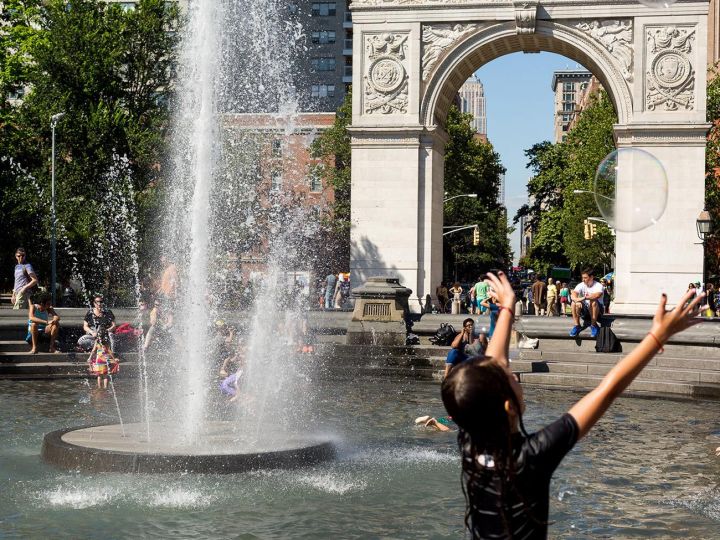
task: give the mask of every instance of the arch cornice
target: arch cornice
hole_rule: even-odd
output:
[[[619,125],[631,122],[633,109],[632,91],[615,60],[597,41],[579,30],[560,22],[538,20],[534,34],[517,34],[515,22],[489,23],[474,34],[454,45],[435,66],[422,89],[420,119],[425,126],[444,125],[450,105],[460,86],[480,67],[493,59],[515,52],[554,52],[580,62],[596,76],[608,93],[616,108]]]

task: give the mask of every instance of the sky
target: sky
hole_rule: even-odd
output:
[[[553,140],[554,94],[551,85],[553,72],[557,70],[583,68],[574,61],[559,55],[544,52],[532,54],[516,53],[495,59],[478,70],[476,74],[485,87],[488,139],[500,155],[503,166],[507,169],[505,181],[505,198],[510,224],[516,212],[527,200],[527,183],[531,173],[526,167],[527,161],[524,151],[540,141]],[[520,247],[520,233],[516,230],[511,237],[511,247],[517,263]]]

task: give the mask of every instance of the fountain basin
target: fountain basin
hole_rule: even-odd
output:
[[[264,433],[262,443],[243,441],[234,430],[235,424],[227,422],[210,422],[204,426],[201,433],[202,445],[183,444],[177,427],[159,424],[151,426],[152,440],[145,441],[146,425],[137,423],[124,425],[124,432],[119,424],[88,426],[58,430],[45,435],[41,452],[44,461],[61,469],[93,473],[108,472],[149,474],[182,472],[223,474],[244,472],[252,470],[278,468],[294,468],[312,465],[333,459],[335,455],[335,447],[330,441],[282,435],[268,437]]]

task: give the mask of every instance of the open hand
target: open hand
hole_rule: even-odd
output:
[[[694,291],[687,291],[675,308],[671,311],[666,311],[667,296],[663,294],[654,317],[651,332],[656,335],[659,340],[664,343],[673,335],[682,331],[702,321],[698,316],[703,306],[703,301],[706,293],[702,293],[691,301],[689,300],[695,295]]]
[[[515,301],[515,294],[509,281],[504,273],[500,271],[497,276],[495,274],[488,272],[485,281],[491,285],[497,298],[499,304],[504,307],[513,311],[514,311]]]

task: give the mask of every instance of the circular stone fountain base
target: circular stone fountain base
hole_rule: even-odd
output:
[[[124,424],[124,431],[119,424],[73,428],[55,431],[45,435],[41,454],[44,461],[62,469],[87,472],[154,473],[186,472],[203,473],[234,473],[260,469],[301,467],[329,460],[335,456],[335,448],[331,442],[284,435],[263,435],[262,442],[250,442],[240,433],[233,432],[234,424],[226,422],[210,422],[204,426],[199,436],[200,444],[191,445],[183,443],[180,431],[172,426],[151,423],[151,439],[147,440],[146,424]]]

